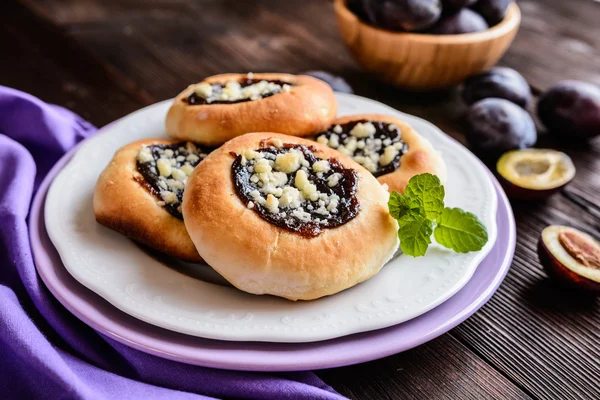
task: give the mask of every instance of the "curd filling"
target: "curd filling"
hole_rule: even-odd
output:
[[[139,151],[136,160],[137,171],[142,175],[135,180],[141,184],[158,199],[158,204],[166,208],[168,212],[179,219],[183,219],[181,207],[184,190],[189,176],[197,165],[207,156],[210,150],[190,142],[182,142],[174,144],[143,145]]]
[[[402,133],[396,125],[377,121],[358,120],[349,122],[345,124],[332,126],[325,132],[318,134],[316,139],[318,143],[324,144],[352,158],[372,173],[376,177],[390,173],[396,170],[400,165],[401,158],[408,150],[407,144],[402,141]]]
[[[227,104],[258,100],[269,97],[282,92],[290,92],[293,86],[288,83],[280,81],[271,81],[254,79],[249,76],[239,81],[233,80],[223,83],[210,83],[204,82],[194,85],[194,90],[186,99],[189,105],[214,104]]]
[[[264,144],[258,149],[246,149],[239,154],[231,153],[235,158],[232,167],[232,177],[237,194],[244,204],[270,223],[285,229],[296,232],[307,237],[317,237],[324,229],[337,227],[348,222],[358,214],[360,207],[357,197],[358,176],[354,170],[344,168],[337,159],[320,159],[315,156],[313,147],[295,144],[285,144],[276,139],[269,145]]]

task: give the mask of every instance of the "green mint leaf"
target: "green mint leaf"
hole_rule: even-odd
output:
[[[464,253],[481,250],[488,240],[487,230],[481,221],[473,214],[465,211],[459,208],[445,208],[437,219],[437,225],[434,231],[434,238],[440,245],[454,250],[459,253]]]
[[[425,255],[428,247],[431,242],[432,227],[433,223],[423,215],[413,210],[404,215],[399,221],[399,229],[398,234],[400,241],[400,247],[404,254],[416,257]]]
[[[438,177],[428,173],[424,173],[413,177],[410,179],[403,196],[405,196],[412,200],[417,202],[423,210],[424,214],[429,220],[434,221],[441,213],[444,208],[444,202],[445,190]]]
[[[418,212],[420,207],[419,203],[413,200],[408,197],[393,191],[390,195],[388,203],[388,207],[390,215],[397,220],[401,218],[410,211],[416,209]]]

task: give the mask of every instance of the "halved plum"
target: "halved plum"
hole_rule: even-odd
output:
[[[543,199],[560,190],[574,178],[576,170],[571,158],[567,155],[559,151],[547,149],[521,149],[507,152],[501,156],[496,165],[497,171],[500,176],[500,180],[509,197],[528,200]]]
[[[541,262],[551,276],[568,285],[574,287],[595,293],[600,293],[600,242],[588,234],[567,226],[552,225],[543,229],[538,246],[538,254]]]

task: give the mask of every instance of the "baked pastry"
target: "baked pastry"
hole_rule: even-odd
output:
[[[147,139],[128,144],[117,151],[109,164],[101,174],[96,184],[93,201],[95,215],[98,222],[146,246],[172,256],[191,262],[203,262],[186,230],[182,219],[181,206],[183,191],[189,176],[200,161],[205,158],[210,150],[191,143],[157,139]]]
[[[317,142],[328,146],[352,158],[372,173],[383,184],[387,184],[390,191],[403,192],[411,177],[423,173],[430,173],[438,176],[444,184],[446,180],[446,166],[439,152],[435,150],[429,141],[418,134],[411,126],[399,119],[390,116],[373,114],[347,116],[339,118],[325,131],[319,134],[315,138]]]
[[[175,98],[166,118],[166,128],[168,135],[175,139],[188,140],[206,145],[217,146],[232,138],[249,132],[272,131],[298,136],[309,136],[326,129],[335,118],[337,110],[337,102],[330,86],[318,79],[308,76],[273,73],[223,74],[210,77],[199,83],[188,87]]]
[[[305,139],[272,133],[252,133],[231,140],[208,156],[191,175],[183,199],[183,214],[186,227],[201,256],[231,284],[244,291],[255,294],[270,294],[294,300],[309,300],[336,293],[353,286],[375,275],[393,255],[398,246],[397,223],[388,213],[388,193],[369,172],[349,158],[327,147]]]

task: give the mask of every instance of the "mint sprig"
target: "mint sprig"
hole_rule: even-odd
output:
[[[411,178],[402,197],[406,197],[410,203],[416,202],[420,207],[425,216],[431,221],[434,221],[442,212],[444,208],[444,204],[445,190],[437,176],[430,174],[422,174]]]
[[[472,251],[478,251],[487,243],[488,239],[487,231],[485,227],[474,214],[465,211],[459,208],[445,208],[437,220],[437,225],[434,231],[434,237],[437,242],[443,246],[452,249],[456,252],[461,253],[466,253]]]
[[[424,216],[419,214],[405,214],[399,221],[401,228],[398,232],[400,240],[400,247],[403,253],[411,255],[415,257],[425,255],[428,247],[431,242],[431,235],[433,231],[432,226],[432,222]]]
[[[488,240],[487,230],[481,221],[473,214],[458,208],[449,208],[444,206],[445,190],[439,179],[434,175],[426,173],[411,177],[403,195],[392,191],[388,204],[390,215],[398,220],[399,226],[398,234],[400,241],[400,248],[405,254],[415,257],[424,256],[431,241],[432,232],[436,242],[459,253],[464,253],[481,250]]]

